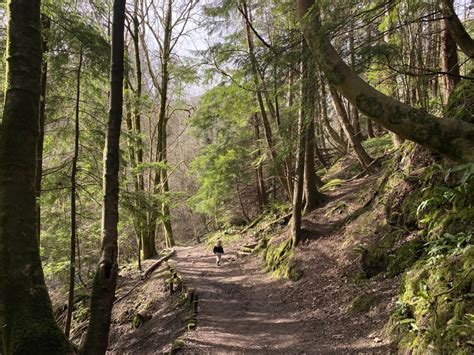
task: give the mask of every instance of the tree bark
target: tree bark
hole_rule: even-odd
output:
[[[388,88],[388,92],[391,97],[395,97],[397,93],[397,88],[396,77],[392,76],[389,70],[385,71],[386,77],[384,80]],[[389,23],[388,29],[386,31],[383,38],[386,44],[390,44],[390,36],[392,28],[392,23],[390,15],[390,3],[387,2],[385,5],[385,15]],[[395,133],[391,133],[393,143],[396,148],[400,147],[403,142],[403,139]]]
[[[126,116],[126,125],[129,136],[127,141],[129,161],[130,161],[130,166],[132,170],[136,170],[136,163],[135,144],[134,139],[130,138],[134,135],[134,131],[132,119],[132,104],[129,92],[128,80],[124,80],[124,87],[126,94],[125,98]],[[142,244],[146,229],[144,229],[144,224],[141,220],[141,213],[145,213],[143,210],[138,212],[134,212],[133,221],[137,242],[138,247],[137,254],[138,270],[142,270],[141,264],[141,260]],[[135,193],[139,193],[140,191],[138,176],[139,175],[132,172],[132,177],[133,185]]]
[[[81,91],[81,73],[83,61],[82,49],[79,56],[79,61],[77,73],[76,99],[75,114],[75,132],[74,149],[72,161],[71,176],[71,227],[70,250],[70,266],[69,289],[68,304],[65,330],[65,334],[69,339],[74,302],[74,293],[76,270],[75,272],[76,254],[76,234],[77,230],[76,215],[76,185],[77,165],[79,153],[80,124],[79,119],[79,114]]]
[[[112,30],[111,83],[109,116],[104,154],[104,196],[102,214],[102,245],[99,265],[95,275],[91,297],[90,319],[85,341],[81,354],[105,354],[108,344],[108,338],[111,319],[111,313],[114,300],[118,271],[117,257],[118,251],[118,232],[117,227],[118,223],[119,181],[118,177],[120,158],[120,151],[119,146],[123,107],[124,40],[125,0],[114,0]]]
[[[301,236],[301,221],[302,219],[304,179],[305,157],[305,148],[307,132],[305,125],[307,119],[310,114],[310,110],[308,108],[312,101],[312,95],[309,95],[309,86],[308,57],[309,55],[306,42],[303,39],[302,48],[301,75],[301,90],[300,107],[297,126],[298,135],[295,171],[295,179],[292,206],[292,217],[290,225],[290,232],[294,247],[300,242]]]
[[[265,186],[263,171],[262,163],[260,162],[256,168],[256,177],[257,187],[256,185],[260,212],[263,212],[264,208],[268,203]],[[258,117],[258,113],[253,114],[253,122],[255,134],[255,140],[259,146],[260,138],[260,130],[259,126],[260,126]],[[257,158],[259,158],[261,154],[260,148],[258,146],[256,153]]]
[[[472,60],[474,60],[474,41],[464,27],[462,23],[456,14],[453,4],[455,0],[439,0],[438,5],[444,18],[445,18],[447,28],[456,42],[464,53]]]
[[[40,201],[41,195],[42,178],[43,170],[43,158],[44,136],[44,130],[46,115],[46,96],[48,72],[48,62],[43,55],[42,67],[41,90],[39,125],[39,134],[37,146],[37,162],[36,185],[37,216],[37,225],[38,241],[40,241],[41,229],[41,205]],[[42,45],[43,54],[47,53],[49,49],[48,46],[48,42],[47,38],[50,27],[50,19],[46,16],[42,14],[41,21],[43,30]]]
[[[6,58],[7,64],[4,112],[0,127],[0,332],[2,348],[0,352],[8,354],[30,354],[34,353],[55,354],[72,353],[72,348],[64,335],[56,323],[45,282],[40,258],[37,225],[36,184],[37,162],[37,148],[39,132],[39,116],[42,68],[42,46],[40,12],[40,1],[10,0],[7,4],[8,17]]]
[[[452,35],[448,30],[447,19],[441,19],[441,31],[440,35],[441,49],[440,57],[441,65],[441,71],[448,74],[442,75],[443,85],[442,96],[444,105],[447,105],[449,98],[455,87],[460,81],[460,75],[456,43]]]
[[[441,120],[430,114],[400,102],[381,93],[365,82],[351,69],[346,65],[329,41],[321,25],[317,8],[309,9],[314,5],[314,0],[297,0],[297,6],[302,28],[313,54],[318,60],[329,81],[353,104],[361,111],[387,129],[405,138],[413,141],[458,161],[474,161],[474,148],[472,144],[474,133],[474,125],[463,121],[445,117]]]
[[[304,174],[304,194],[306,202],[304,209],[307,211],[311,211],[321,204],[321,202],[324,196],[319,192],[318,188],[322,186],[323,182],[316,173],[315,164],[315,126],[313,117],[309,117],[310,122],[306,129],[307,130],[305,142]]]

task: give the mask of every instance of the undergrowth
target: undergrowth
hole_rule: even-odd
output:
[[[409,233],[416,233],[416,237],[398,248],[392,256],[392,268],[387,267],[390,277],[397,273],[392,271],[398,267],[398,271],[408,270],[402,277],[401,287],[397,307],[390,323],[390,329],[398,338],[401,347],[420,353],[430,350],[437,353],[448,353],[469,354],[474,350],[474,248],[473,244],[474,218],[474,164],[445,167],[439,165],[429,166],[411,178],[417,189],[403,199],[400,208],[401,212],[394,227],[402,228]]]

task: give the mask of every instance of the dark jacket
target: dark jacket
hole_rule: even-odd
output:
[[[222,246],[214,246],[213,251],[213,253],[222,253],[223,255],[224,251]]]

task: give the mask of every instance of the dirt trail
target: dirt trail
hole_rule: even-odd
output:
[[[291,305],[282,305],[282,301],[272,294],[274,290],[283,285],[282,281],[271,280],[268,276],[262,273],[257,263],[244,261],[237,259],[235,252],[231,250],[227,251],[220,266],[216,266],[214,257],[202,247],[198,246],[190,248],[178,248],[176,258],[177,268],[186,281],[197,290],[199,297],[199,307],[198,326],[197,330],[186,334],[186,352],[250,352],[259,353],[267,351],[272,352],[279,350],[283,352],[294,351],[294,345],[298,337],[298,321],[291,316]]]
[[[183,353],[275,353],[296,354],[391,353],[389,341],[383,335],[383,327],[393,306],[396,282],[379,277],[356,286],[351,279],[357,264],[353,251],[353,246],[347,244],[343,238],[344,223],[339,223],[350,213],[357,209],[358,191],[375,181],[353,181],[344,188],[338,188],[338,195],[333,195],[327,205],[306,217],[304,223],[306,237],[296,253],[298,263],[303,271],[303,278],[297,282],[278,280],[263,272],[260,258],[251,256],[240,260],[236,257],[237,246],[227,247],[224,261],[220,267],[216,266],[212,253],[203,246],[179,248],[173,262],[188,284],[196,289],[199,297],[198,329],[186,333]],[[373,307],[361,313],[350,312],[350,306],[356,296],[363,297],[369,295],[377,297]],[[345,204],[347,212],[337,211],[342,200]]]

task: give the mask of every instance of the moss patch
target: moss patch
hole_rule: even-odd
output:
[[[408,268],[414,264],[422,255],[425,248],[425,240],[422,238],[416,238],[405,243],[398,248],[390,255],[389,264],[387,268],[387,272],[388,276],[392,277],[402,273]]]
[[[365,313],[369,311],[370,309],[378,304],[382,301],[382,297],[381,295],[373,294],[364,294],[357,296],[352,302],[350,308],[350,312],[353,313]]]
[[[456,87],[449,97],[448,103],[445,110],[445,116],[450,118],[459,119],[470,123],[474,123],[474,80],[462,80]],[[474,78],[474,69],[468,75],[469,77]]]
[[[263,256],[266,272],[271,272],[274,276],[286,278],[295,281],[299,280],[301,277],[301,271],[297,269],[294,259],[294,250],[291,239],[286,239],[282,242],[277,242],[273,243],[270,241],[267,247],[263,252]]]

